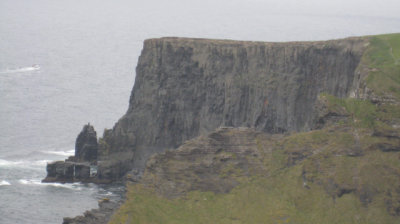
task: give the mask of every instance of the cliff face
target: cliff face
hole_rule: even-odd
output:
[[[110,223],[303,223],[399,223],[400,217],[400,69],[400,34],[385,35],[320,42],[292,43],[274,43],[223,41],[196,39],[166,38],[146,40],[137,68],[137,74],[127,113],[116,124],[112,130],[106,130],[97,143],[94,128],[85,126],[77,140],[75,157],[47,165],[48,177],[43,181],[83,181],[105,183],[126,177],[128,189],[126,201],[111,218]],[[100,209],[73,219],[65,218],[63,223],[106,223],[116,205],[105,200],[100,205]],[[96,164],[98,172],[90,172]]]
[[[360,77],[356,70],[366,45],[366,38],[352,38],[340,40],[321,42],[274,43],[175,38],[146,39],[137,67],[135,84],[132,92],[128,111],[116,124],[112,131],[106,131],[100,143],[100,157],[107,160],[114,155],[124,155],[125,161],[119,160],[120,168],[102,176],[109,176],[114,172],[122,173],[131,168],[143,169],[146,159],[153,153],[177,147],[187,140],[214,130],[220,126],[241,127],[251,127],[258,131],[270,133],[281,133],[295,131],[306,131],[314,128],[316,123],[316,113],[315,106],[318,94],[324,92],[339,97],[348,96]]]
[[[354,78],[353,84],[343,80],[324,82],[318,80],[321,85],[306,86],[302,81],[286,90],[289,97],[300,89],[313,92],[326,91],[315,97],[310,96],[310,102],[303,102],[310,108],[296,111],[301,114],[286,115],[286,119],[303,119],[308,116],[304,121],[304,126],[286,125],[286,130],[306,130],[311,127],[317,130],[279,134],[268,134],[268,132],[280,132],[279,129],[269,129],[254,123],[254,128],[244,128],[224,127],[184,142],[179,148],[156,154],[148,159],[142,178],[134,184],[128,184],[127,199],[110,220],[110,224],[117,223],[305,223],[400,223],[400,34],[390,34],[364,38],[368,43],[363,44],[366,48],[355,73],[347,73]],[[338,65],[330,71],[342,79],[347,78],[333,70],[344,68]],[[284,92],[274,88],[275,96],[282,100]],[[325,78],[328,71],[313,73],[317,78]],[[255,107],[248,107],[243,102],[243,107],[247,108],[250,117]],[[277,107],[286,101],[277,101],[271,105]],[[346,41],[336,41],[335,46],[342,46]],[[288,79],[280,80],[278,86],[287,83]],[[273,117],[269,120],[278,123],[279,118]],[[294,105],[287,108],[296,108],[297,102],[291,101]],[[302,99],[303,94],[299,94],[295,99]],[[319,44],[313,44],[312,49],[318,48]],[[342,61],[333,57],[331,60]],[[344,84],[348,84],[346,91]]]

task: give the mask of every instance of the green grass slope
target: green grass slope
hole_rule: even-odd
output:
[[[270,136],[249,130],[217,131],[218,137],[216,141],[214,135],[191,141],[177,151],[187,153],[182,155],[172,152],[154,157],[141,182],[128,186],[127,200],[112,217],[111,224],[142,223],[267,223],[275,224],[282,223],[302,224],[319,223],[329,224],[338,223],[400,223],[400,53],[400,33],[369,37],[370,44],[362,60],[362,66],[366,66],[369,72],[365,80],[366,87],[372,91],[372,99],[341,99],[325,94],[318,96],[327,113],[341,118],[319,130],[282,136],[283,135]],[[218,146],[218,150],[211,150],[206,154],[193,154],[205,141],[208,147]],[[219,183],[230,183],[228,191],[215,190]],[[243,135],[255,137],[247,144],[236,139]],[[218,145],[218,139],[231,144]],[[180,187],[185,190],[176,191]]]
[[[400,34],[389,34],[387,35],[376,36],[372,37],[370,42],[371,46],[367,52],[364,58],[364,63],[366,63],[371,70],[367,79],[367,86],[372,89],[373,89],[375,93],[381,96],[387,96],[393,98],[399,99],[400,97]]]

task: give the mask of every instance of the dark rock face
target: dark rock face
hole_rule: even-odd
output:
[[[75,152],[75,156],[70,156],[67,160],[63,161],[58,161],[51,163],[47,164],[47,175],[43,182],[59,182],[63,183],[70,182],[75,182],[79,181],[84,182],[108,182],[105,180],[97,180],[96,176],[97,174],[97,156],[98,146],[96,132],[92,126],[89,124],[84,126],[83,130],[81,132],[78,136],[76,142]]]
[[[73,173],[74,173],[72,164],[71,163],[67,163],[63,161],[57,161],[53,163],[49,163],[46,168],[47,172],[46,182],[52,182],[49,180],[53,179],[55,182],[55,180],[59,180],[61,182],[66,182],[71,179],[73,179]]]
[[[108,160],[117,154],[124,155],[125,161],[112,162],[116,166],[122,165],[116,174],[109,173],[110,176],[117,176],[133,168],[142,170],[149,155],[180,146],[184,141],[210,132],[221,126],[240,127],[251,127],[258,131],[270,133],[279,133],[310,130],[317,125],[317,113],[314,109],[318,94],[323,92],[342,97],[352,94],[359,78],[357,68],[364,50],[366,39],[356,38],[322,42],[269,43],[176,38],[146,39],[137,67],[135,84],[131,95],[129,108],[126,114],[119,120],[111,131],[107,131],[99,147],[100,160]]]
[[[47,168],[47,177],[42,181],[47,182],[61,182],[61,183],[81,181],[89,180],[90,176],[90,164],[88,163],[80,163],[68,161],[56,161],[56,162],[48,164],[46,170]]]
[[[78,136],[76,140],[75,149],[75,159],[78,161],[96,161],[97,159],[97,153],[98,149],[97,136],[96,132],[93,127],[89,124],[85,125],[83,129]]]

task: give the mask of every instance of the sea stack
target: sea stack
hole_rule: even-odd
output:
[[[95,182],[94,180],[97,174],[97,153],[98,149],[97,136],[96,132],[93,126],[89,124],[85,125],[76,140],[75,147],[75,155],[70,157],[64,161],[58,161],[47,164],[47,176],[42,182],[59,182],[63,183],[72,182]]]
[[[76,140],[75,147],[75,160],[78,162],[95,162],[97,159],[97,153],[98,149],[97,136],[96,131],[95,131],[93,126],[91,126],[89,122],[88,124],[83,127],[83,129],[78,136]]]

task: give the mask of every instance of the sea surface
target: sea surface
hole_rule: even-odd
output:
[[[205,0],[201,1],[179,0],[116,1],[82,0],[0,0],[0,224],[53,224],[62,222],[62,217],[80,215],[85,210],[97,207],[97,200],[106,197],[117,200],[124,190],[119,186],[99,186],[92,184],[45,184],[40,182],[46,175],[46,163],[55,160],[62,160],[73,154],[76,137],[86,123],[91,122],[101,137],[104,128],[112,128],[114,124],[126,111],[135,76],[135,68],[144,39],[166,36],[176,36],[210,38],[267,41],[321,40],[364,35],[400,32],[400,2],[392,0],[371,1],[341,0],[335,1],[313,0],[303,1],[285,0],[279,1],[245,0]]]

